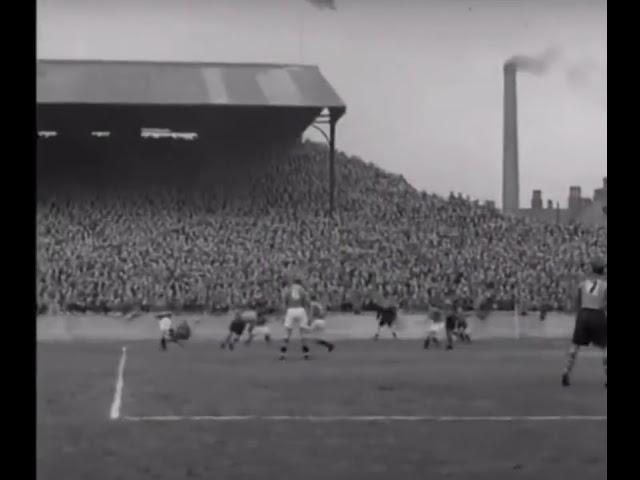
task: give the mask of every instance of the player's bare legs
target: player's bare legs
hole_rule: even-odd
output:
[[[299,329],[299,333],[301,341],[303,356],[305,360],[309,360],[309,352],[310,350],[307,344],[306,333],[307,327],[304,327],[300,326]]]
[[[388,327],[387,328],[391,331],[393,339],[397,339],[397,333],[394,325],[386,325]],[[385,326],[385,325],[381,325],[379,324],[376,332],[373,339],[376,341],[380,338],[379,337],[382,327]]]
[[[240,337],[232,332],[230,332],[225,339],[221,345],[222,350],[223,349],[228,346],[229,350],[233,350]]]
[[[292,332],[292,328],[286,328],[284,342],[280,349],[280,355],[279,359],[283,361],[286,357],[287,352]]]
[[[439,347],[439,341],[437,337],[437,333],[435,332],[429,332],[428,336],[427,337],[424,342],[424,349],[428,349],[430,347],[431,343],[435,344],[436,347]]]
[[[245,345],[250,345],[252,342],[254,336],[253,332],[254,328],[251,324],[248,328],[247,332],[248,334],[248,338],[244,341]]]
[[[232,335],[232,333],[228,333],[228,334],[219,347],[223,349],[227,347],[230,343]]]
[[[565,370],[562,376],[562,386],[570,386],[570,376],[575,364],[578,354],[580,347],[577,345],[573,345],[569,351],[566,365]]]
[[[379,338],[380,333],[381,329],[381,325],[379,324],[377,328],[377,330],[373,337],[374,341],[377,341]]]
[[[446,329],[446,350],[452,350],[453,348],[453,331],[449,329]]]

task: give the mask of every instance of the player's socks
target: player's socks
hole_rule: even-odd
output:
[[[451,336],[450,335],[447,339],[446,350],[452,350],[453,348],[453,337]]]
[[[578,352],[578,348],[573,348],[569,351],[568,355],[567,362],[564,373],[568,376],[570,375],[575,365],[576,360]]]
[[[308,360],[309,358],[309,349],[307,345],[303,345],[302,348],[303,356],[305,360]]]
[[[567,387],[570,386],[570,379],[569,374],[565,372],[562,376],[562,380],[561,382],[563,387]]]
[[[167,349],[166,340],[163,336],[161,339],[160,346],[163,351]]]

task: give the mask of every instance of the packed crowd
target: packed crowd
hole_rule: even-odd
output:
[[[337,155],[336,215],[330,219],[326,214],[328,191],[328,164],[325,146],[307,142],[289,151],[286,156],[273,154],[252,165],[228,165],[210,178],[201,173],[197,185],[150,188],[123,185],[80,189],[40,189],[37,207],[37,297],[39,312],[72,310],[127,311],[142,309],[163,309],[213,311],[245,305],[258,295],[277,308],[284,277],[293,270],[301,274],[309,290],[329,308],[359,307],[369,302],[393,301],[408,309],[422,309],[438,295],[455,294],[469,309],[485,303],[496,309],[512,309],[516,300],[523,309],[572,309],[572,294],[589,261],[595,254],[606,258],[606,229],[589,227],[540,224],[521,219],[507,219],[492,208],[455,194],[445,198],[416,191],[402,176],[386,173],[377,167],[341,153]]]

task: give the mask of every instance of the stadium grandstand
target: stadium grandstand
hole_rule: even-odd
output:
[[[329,309],[360,309],[383,299],[397,301],[403,308],[419,310],[443,295],[455,294],[467,308],[542,310],[570,310],[574,288],[593,255],[606,256],[606,228],[593,226],[539,223],[532,219],[504,217],[494,208],[455,194],[445,198],[416,190],[405,179],[335,149],[336,126],[347,107],[318,69],[314,66],[83,61],[39,61],[37,69],[38,106],[37,300],[39,312],[76,311],[124,312],[138,310],[221,311],[245,304],[258,294],[276,307],[285,274],[293,269],[303,273],[307,285]],[[301,140],[308,127],[328,126],[327,145]]]

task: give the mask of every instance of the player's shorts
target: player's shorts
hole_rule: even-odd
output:
[[[445,326],[443,322],[432,322],[429,328],[429,333],[432,334],[436,334],[441,333],[444,329]]]
[[[463,318],[459,318],[456,322],[456,329],[465,331],[468,329],[468,325],[467,320]]]
[[[161,328],[161,333],[162,337],[168,340],[173,338],[175,334],[175,331],[173,327],[168,327],[170,328]]]
[[[397,318],[397,314],[395,311],[387,310],[383,310],[379,319],[378,323],[379,327],[384,327],[382,326],[390,327],[394,324]]]
[[[454,315],[447,315],[446,318],[445,323],[446,329],[447,331],[451,331],[455,330],[457,323],[457,317]]]
[[[242,335],[246,326],[246,322],[245,322],[241,320],[233,320],[230,325],[229,327],[229,331],[234,334],[240,336]]]
[[[301,328],[308,328],[308,317],[305,308],[301,307],[288,308],[285,315],[284,327],[288,329],[294,327],[294,325],[298,325]]]
[[[577,316],[573,337],[573,344],[580,346],[587,346],[592,344],[605,349],[607,345],[607,321],[605,312],[601,310],[585,309],[581,309]]]

